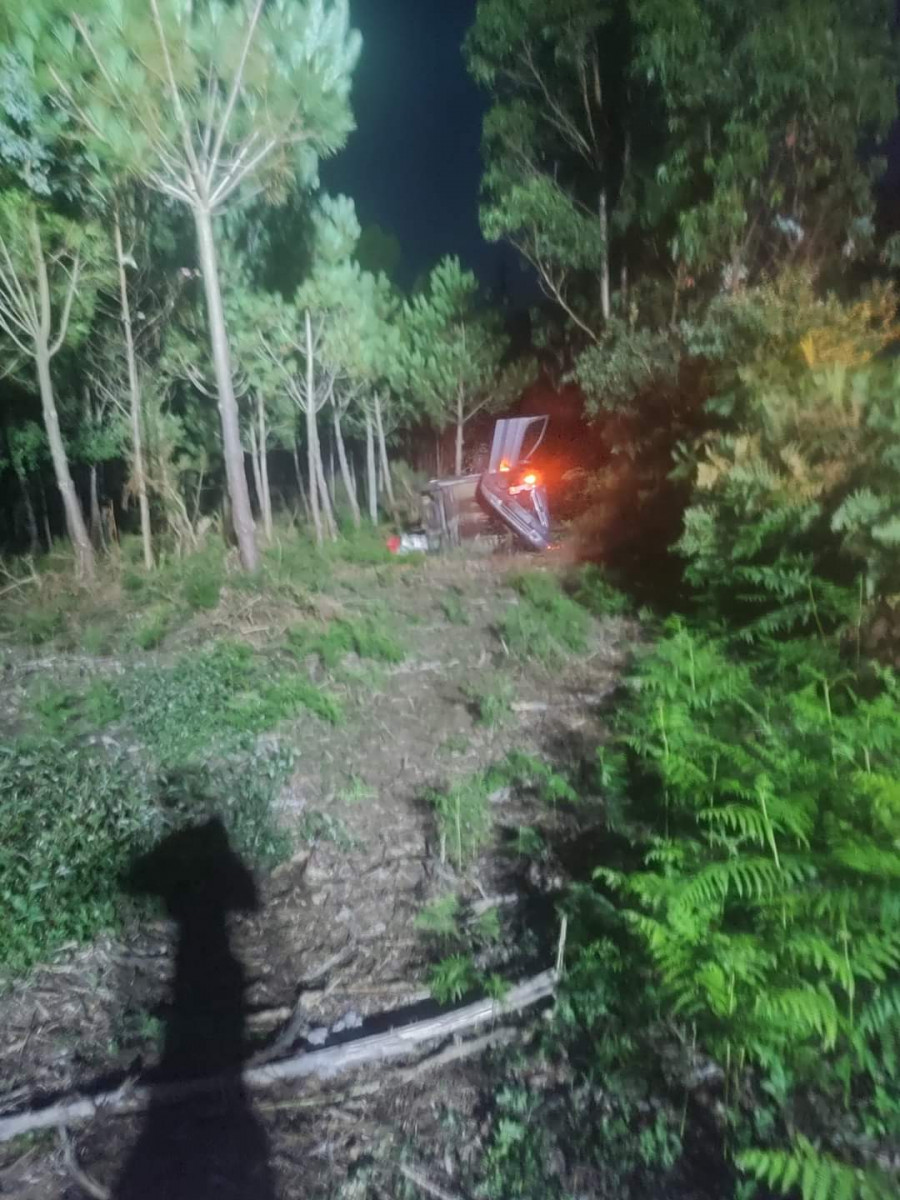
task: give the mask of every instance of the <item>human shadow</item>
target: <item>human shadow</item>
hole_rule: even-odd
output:
[[[159,1099],[148,1111],[145,1124],[111,1193],[116,1200],[275,1200],[266,1135],[251,1109],[239,1075],[245,1055],[244,971],[230,947],[227,919],[229,911],[253,911],[258,904],[253,876],[231,848],[223,823],[216,817],[170,834],[134,864],[124,886],[134,895],[160,896],[179,928],[171,1003],[165,1019],[164,1047],[160,1065],[142,1081],[164,1086],[209,1075],[219,1080],[213,1092],[176,1105]]]

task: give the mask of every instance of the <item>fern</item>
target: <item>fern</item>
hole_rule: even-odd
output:
[[[799,1139],[790,1151],[753,1149],[737,1154],[736,1161],[739,1169],[755,1178],[759,1183],[786,1196],[798,1189],[803,1200],[891,1200],[897,1196],[898,1181],[873,1168],[853,1167],[817,1150],[805,1139]]]

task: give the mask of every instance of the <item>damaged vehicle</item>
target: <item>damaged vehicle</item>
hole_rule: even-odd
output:
[[[421,501],[421,526],[415,531],[390,540],[390,548],[396,552],[423,551],[440,552],[474,541],[496,544],[505,536],[511,535],[519,547],[538,552],[549,550],[552,543],[547,493],[540,474],[531,461],[544,438],[549,421],[547,416],[502,419],[496,422],[486,471],[476,474],[430,481],[423,490]]]

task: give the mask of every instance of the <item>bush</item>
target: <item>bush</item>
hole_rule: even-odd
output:
[[[85,940],[115,923],[121,875],[133,854],[149,846],[162,828],[161,816],[148,789],[125,758],[90,749],[66,749],[54,740],[0,749],[0,960],[9,970],[19,970],[45,957],[65,940]]]
[[[851,674],[833,651],[813,640],[768,649],[756,659],[735,659],[725,642],[700,635],[675,621],[638,669],[631,701],[620,710],[620,736],[630,758],[630,826],[624,831],[641,860],[631,872],[603,865],[595,872],[600,887],[619,899],[624,926],[633,940],[632,963],[650,963],[649,987],[660,987],[663,1006],[689,1024],[698,1043],[724,1070],[729,1095],[739,1095],[752,1065],[760,1085],[753,1117],[758,1136],[772,1136],[792,1098],[814,1092],[819,1099],[806,1111],[839,1114],[851,1101],[859,1136],[900,1134],[900,1107],[886,1108],[880,1098],[896,1087],[900,1065],[893,1049],[900,1030],[900,685],[892,672],[872,667]]]
[[[577,570],[567,582],[568,588],[574,600],[596,617],[602,617],[623,615],[629,611],[630,605],[628,597],[611,583],[603,569],[593,564],[588,564]]]

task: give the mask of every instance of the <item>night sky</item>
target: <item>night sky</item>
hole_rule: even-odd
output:
[[[401,283],[408,286],[445,253],[454,253],[490,287],[499,283],[500,261],[508,261],[508,252],[484,243],[478,225],[478,195],[481,175],[480,136],[485,98],[467,76],[460,48],[465,34],[474,19],[475,0],[351,0],[352,21],[365,40],[354,78],[352,104],[358,128],[342,152],[322,167],[323,183],[330,192],[343,192],[354,198],[362,226],[374,223],[397,236],[402,248]]]

